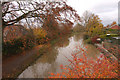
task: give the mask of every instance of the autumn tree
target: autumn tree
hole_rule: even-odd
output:
[[[85,12],[84,19],[84,25],[86,26],[86,30],[90,36],[93,36],[102,34],[103,24],[101,22],[100,17],[99,19],[98,15],[92,14],[94,13]]]
[[[60,0],[56,1],[55,0],[49,1],[47,0],[43,1],[39,0],[40,1],[20,1],[16,2],[18,1],[4,2],[2,4],[2,20],[3,30],[4,28],[4,27],[18,23],[20,21],[27,23],[29,24],[27,25],[31,25],[32,23],[33,22],[37,24],[37,23],[39,24],[43,24],[45,20],[47,20],[52,15],[53,18],[52,19],[57,22],[67,23],[72,22],[69,20],[73,20],[76,21],[80,20],[80,18],[76,12],[72,7],[68,6],[64,0]]]
[[[47,35],[47,32],[42,28],[37,27],[39,28],[33,28],[33,32],[35,36],[35,39],[36,43],[41,44],[39,43],[44,43]]]

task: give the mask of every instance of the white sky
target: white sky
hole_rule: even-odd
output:
[[[81,17],[86,10],[87,10],[99,16],[102,21],[102,22],[105,26],[112,23],[114,21],[118,22],[118,3],[120,0],[67,0],[67,4],[73,7]]]

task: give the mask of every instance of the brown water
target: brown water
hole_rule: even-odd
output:
[[[80,46],[80,47],[84,48],[84,46],[88,46],[87,50],[88,52],[88,57],[92,57],[94,59],[101,53],[92,45],[84,44],[83,41],[82,35],[77,35],[73,36],[69,38],[68,39],[64,38],[66,40],[62,40],[58,42],[58,44],[53,47],[46,53],[35,62],[35,64],[34,64],[31,66],[30,66],[21,73],[18,77],[19,78],[47,78],[49,76],[49,72],[52,73],[50,72],[55,73],[63,71],[60,68],[60,66],[61,64],[65,65],[69,65],[69,60],[68,62],[67,58],[71,59],[72,58],[71,54],[74,53],[74,52],[76,48],[76,46]]]

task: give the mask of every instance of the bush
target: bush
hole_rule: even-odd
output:
[[[48,39],[47,37],[45,38],[36,38],[36,43],[40,45],[40,44],[44,44],[47,43]]]
[[[22,49],[23,45],[22,39],[18,38],[20,39],[16,39],[6,42],[3,43],[3,55],[9,55],[21,52],[21,47]]]
[[[45,38],[47,34],[47,33],[44,29],[40,28],[35,28],[34,27],[33,32],[36,38]]]
[[[35,39],[37,44],[43,44],[47,42],[47,32],[42,28],[34,28],[33,31]]]
[[[118,63],[117,61],[111,62],[110,59],[106,58],[102,53],[99,57],[95,58],[97,59],[95,60],[91,58],[89,59],[87,56],[88,52],[85,50],[81,48],[79,49],[80,48],[76,49],[79,51],[74,51],[77,53],[72,54],[72,59],[69,59],[67,58],[70,63],[71,64],[67,65],[63,66],[63,65],[60,66],[62,70],[62,72],[56,74],[52,73],[51,72],[49,78],[117,78],[119,77],[118,72]]]
[[[9,41],[3,43],[3,55],[5,56],[6,55],[10,55],[22,52],[23,50],[30,49],[34,46],[33,40],[31,39],[25,39],[19,38],[17,39],[16,39]]]
[[[27,38],[23,41],[22,41],[24,45],[23,49],[24,47],[24,50],[33,48],[35,44],[34,41],[34,39],[31,39]]]

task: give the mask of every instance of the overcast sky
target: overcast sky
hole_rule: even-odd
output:
[[[102,21],[102,22],[105,26],[112,23],[114,21],[118,22],[118,3],[120,0],[67,0],[68,5],[72,6],[76,11],[77,9],[77,12],[81,17],[86,10],[87,10],[99,16]]]

